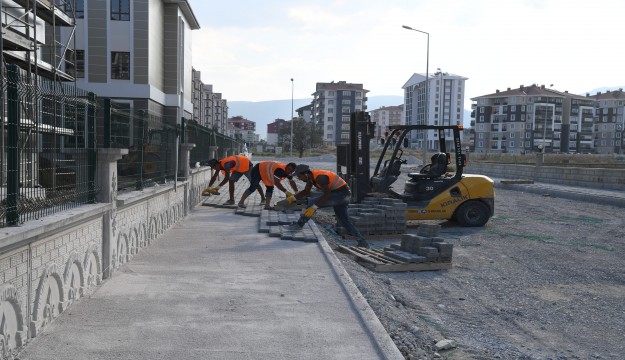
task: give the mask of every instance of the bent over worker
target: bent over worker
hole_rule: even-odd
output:
[[[351,221],[347,212],[350,196],[350,189],[346,182],[338,175],[332,171],[322,170],[312,170],[308,165],[302,164],[298,164],[295,169],[293,175],[306,184],[305,188],[292,197],[287,198],[290,204],[297,199],[302,199],[309,195],[313,185],[323,192],[320,196],[310,197],[307,202],[308,208],[305,209],[297,223],[292,224],[290,228],[302,227],[314,214],[318,208],[327,207],[332,206],[338,222],[350,233],[357,238],[357,247],[369,248],[369,245],[361,234]]]
[[[261,161],[253,166],[251,173],[250,187],[244,192],[238,204],[239,207],[244,208],[245,206],[245,201],[259,185],[262,180],[266,187],[265,204],[264,209],[270,209],[271,200],[273,193],[274,185],[286,194],[287,198],[294,195],[290,192],[280,183],[284,178],[288,178],[291,187],[296,193],[298,189],[290,174],[294,171],[296,164],[292,163],[285,164],[277,161]]]
[[[224,205],[234,205],[234,190],[235,184],[242,176],[246,176],[251,183],[251,176],[252,164],[249,158],[242,155],[233,155],[220,160],[212,159],[208,161],[208,165],[212,167],[215,171],[209,182],[209,188],[205,190],[205,192],[212,193],[218,193],[218,191],[227,181],[229,184],[229,200],[224,203]],[[216,180],[220,172],[226,175],[219,185],[215,187],[210,188]],[[258,184],[256,188],[261,196],[261,201],[265,202],[265,197],[262,188]]]

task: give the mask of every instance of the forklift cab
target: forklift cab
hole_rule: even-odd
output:
[[[385,144],[370,181],[372,192],[385,193],[394,198],[400,199],[407,204],[407,220],[436,220],[440,219],[455,220],[462,226],[483,226],[494,213],[494,185],[493,180],[483,175],[463,174],[466,163],[466,157],[462,152],[460,137],[463,126],[405,125],[407,126],[391,126],[392,136],[397,136],[398,140],[393,148],[389,141]],[[401,146],[405,144],[405,140],[412,131],[437,131],[439,148],[431,157],[431,162],[425,165],[417,172],[407,173],[407,179],[402,190],[396,190],[391,187],[401,175],[401,165],[406,164]],[[453,148],[451,152],[446,149],[445,131],[453,132]],[[387,152],[392,148],[392,155],[388,159]]]

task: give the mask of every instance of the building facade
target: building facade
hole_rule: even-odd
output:
[[[366,103],[367,99],[366,94],[368,90],[364,89],[363,84],[354,84],[343,81],[338,82],[322,83],[316,83],[316,90],[313,94],[312,109],[312,120],[317,124],[322,124],[323,128],[323,142],[327,145],[334,145],[348,143],[349,139],[350,122],[351,114],[356,111],[365,111],[367,108]]]
[[[282,129],[287,127],[290,123],[283,119],[276,119],[274,122],[267,124],[267,137],[266,141],[268,145],[279,145],[282,143],[282,139],[280,137],[280,133]]]
[[[521,154],[533,152],[568,153],[589,153],[596,152],[597,144],[601,144],[600,136],[614,140],[605,142],[613,151],[615,147],[617,114],[619,110],[606,104],[609,113],[615,115],[610,118],[611,130],[607,129],[599,136],[594,113],[598,103],[593,97],[570,94],[566,91],[562,92],[534,84],[526,87],[522,85],[516,89],[509,88],[505,91],[497,91],[492,94],[472,98],[473,106],[471,126],[475,129],[471,145],[473,151],[483,153],[510,153]]]
[[[593,130],[594,134],[593,139],[594,153],[598,153],[607,154],[612,153],[621,154],[625,153],[625,144],[623,140],[625,136],[625,121],[624,117],[625,109],[625,94],[622,88],[615,91],[599,92],[593,96],[587,95],[590,98],[594,100],[594,125]]]
[[[404,116],[406,125],[463,125],[464,109],[465,83],[468,78],[438,70],[435,74],[428,74],[429,80],[422,74],[413,74],[409,80],[402,86],[404,90]],[[411,140],[412,146],[419,149],[438,150],[438,139],[434,131],[430,131],[425,135],[419,132],[413,131]],[[446,138],[452,138],[452,133],[448,131]]]
[[[227,132],[226,135],[235,138],[239,138],[243,140],[249,146],[256,144],[258,141],[258,135],[255,133],[256,123],[241,116],[236,116],[229,119],[228,120]]]
[[[83,72],[77,71],[77,86],[97,94],[101,98],[109,98],[117,104],[121,104],[131,112],[143,111],[143,117],[153,128],[160,124],[172,127],[180,125],[183,118],[194,119],[193,94],[193,83],[191,33],[200,27],[188,2],[176,0],[127,0],[105,1],[86,0],[75,2],[81,4],[82,9],[81,16],[77,18],[75,40],[70,49],[82,63],[76,62],[85,68]],[[120,131],[128,131],[130,146],[136,137],[133,133],[138,128],[137,123],[119,124]],[[73,66],[66,60],[65,68]],[[66,31],[65,39],[71,35]]]
[[[375,123],[375,132],[374,137],[379,144],[383,144],[382,140],[386,141],[389,131],[389,126],[398,125],[405,125],[404,105],[398,105],[396,106],[384,106],[378,109],[373,110],[369,112],[371,119],[371,121]]]

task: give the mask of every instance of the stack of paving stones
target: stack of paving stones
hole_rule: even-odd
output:
[[[288,240],[308,242],[318,242],[317,236],[313,230],[311,220],[299,230],[289,230],[286,226],[299,220],[299,212],[287,211],[283,212],[264,209],[264,203],[260,203],[260,197],[256,192],[247,199],[245,208],[240,208],[236,205],[223,205],[224,202],[228,200],[228,195],[227,190],[218,195],[212,195],[205,198],[202,204],[204,206],[209,206],[234,209],[235,213],[243,216],[260,217],[259,224],[259,233],[268,233],[270,237],[278,237],[283,240]],[[235,199],[239,200],[243,191],[238,188],[235,191]]]
[[[384,247],[384,255],[400,261],[414,263],[439,262],[452,262],[453,244],[446,243],[444,238],[439,237],[440,225],[420,224],[416,235],[414,234],[403,234],[401,240],[401,244],[393,244],[389,247]]]
[[[298,221],[300,214],[292,211],[279,212],[271,210],[262,210],[260,216],[259,233],[268,233],[270,237],[278,237],[283,240],[289,240],[307,242],[319,242],[311,226],[311,221],[309,221],[299,230],[289,230],[288,225]]]
[[[407,204],[398,199],[379,197],[365,197],[360,204],[350,204],[348,208],[348,213],[353,223],[364,237],[373,237],[377,235],[398,234],[403,234],[406,230],[406,210]],[[339,228],[338,233],[345,233],[345,229]]]

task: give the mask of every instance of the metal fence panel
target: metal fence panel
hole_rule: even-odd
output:
[[[2,119],[1,173],[2,184],[0,196],[0,226],[12,225],[91,202],[95,199],[95,141],[90,131],[94,131],[93,123],[96,119],[88,114],[95,114],[95,96],[77,88],[71,83],[64,83],[32,75],[15,65],[9,64],[2,72]]]

